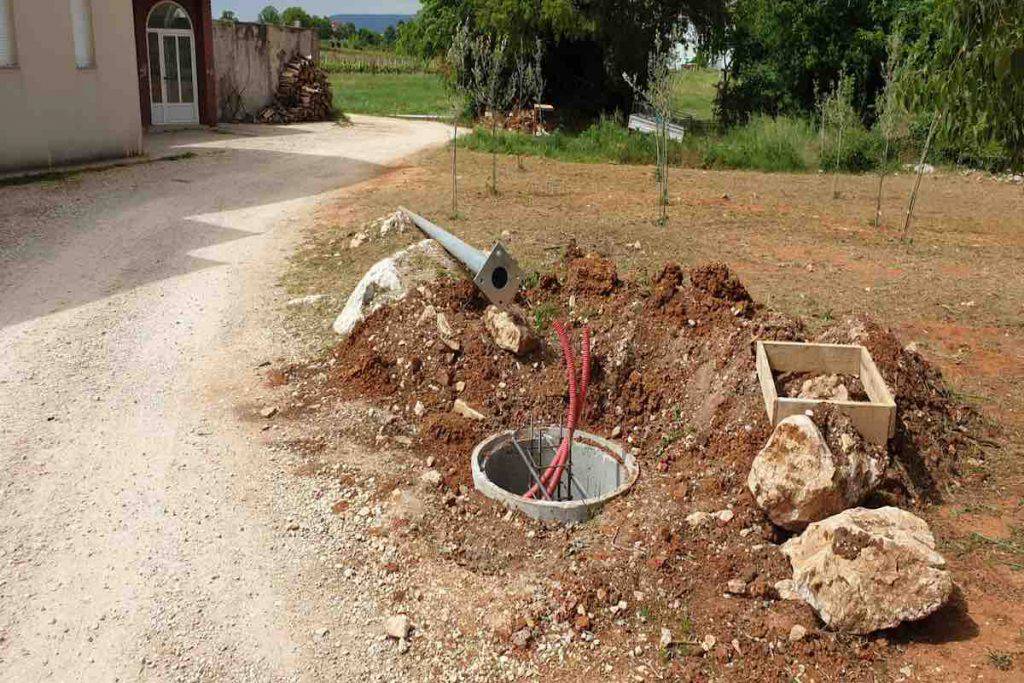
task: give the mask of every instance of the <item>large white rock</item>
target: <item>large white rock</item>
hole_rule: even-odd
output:
[[[430,239],[425,239],[377,262],[365,273],[350,295],[342,311],[333,323],[335,333],[346,336],[365,318],[383,306],[402,298],[416,285],[434,278],[438,266],[454,271],[459,268],[439,244]]]
[[[811,418],[805,415],[786,417],[777,425],[767,443],[754,459],[748,477],[748,486],[758,504],[775,524],[790,530],[799,531],[811,523],[833,515],[859,503],[879,482],[886,466],[885,457],[875,457],[864,449],[844,446],[842,453],[834,453]]]
[[[953,590],[952,576],[945,568],[945,560],[935,549],[934,539],[926,523],[914,515],[893,506],[877,509],[855,508],[810,525],[803,534],[786,542],[781,549],[789,558],[793,571],[793,587],[797,594],[817,611],[822,620],[833,630],[855,633],[865,633],[893,627],[904,621],[916,620],[931,614],[947,601]]]

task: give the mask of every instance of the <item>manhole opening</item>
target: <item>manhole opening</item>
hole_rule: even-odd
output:
[[[553,468],[558,447],[565,433],[560,426],[528,428],[493,435],[477,446],[474,452],[473,466],[476,488],[489,497],[504,501],[538,518],[570,520],[590,517],[589,512],[582,515],[570,512],[567,518],[561,513],[543,512],[544,508],[556,507],[563,511],[578,507],[585,509],[597,506],[629,488],[637,476],[635,459],[616,444],[591,434],[577,430],[574,435],[571,459],[567,460],[559,483],[547,499],[540,493],[530,500],[523,497],[547,471]]]

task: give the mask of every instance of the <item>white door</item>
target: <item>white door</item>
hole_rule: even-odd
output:
[[[151,29],[147,29],[152,119],[152,125],[199,123],[198,110],[195,61],[194,36],[192,30],[174,29]]]

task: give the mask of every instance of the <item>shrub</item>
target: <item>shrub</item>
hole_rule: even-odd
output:
[[[842,146],[838,159],[838,170],[847,172],[858,173],[877,170],[884,146],[884,140],[880,132],[876,129],[869,130],[860,125],[856,125],[847,128],[843,133]],[[836,138],[830,135],[826,140],[825,145],[821,152],[821,165],[824,170],[835,171],[837,164]]]
[[[817,156],[815,152],[816,134],[811,124],[802,118],[756,116],[746,124],[732,128],[719,138],[709,140],[704,148],[703,161],[707,167],[753,169],[768,171],[805,171],[817,166]]]

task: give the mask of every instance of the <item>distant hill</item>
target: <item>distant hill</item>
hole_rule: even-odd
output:
[[[377,33],[381,33],[389,26],[395,26],[400,22],[407,22],[412,19],[415,15],[399,14],[337,14],[329,17],[332,21],[344,23],[352,23],[357,29],[364,28]]]

